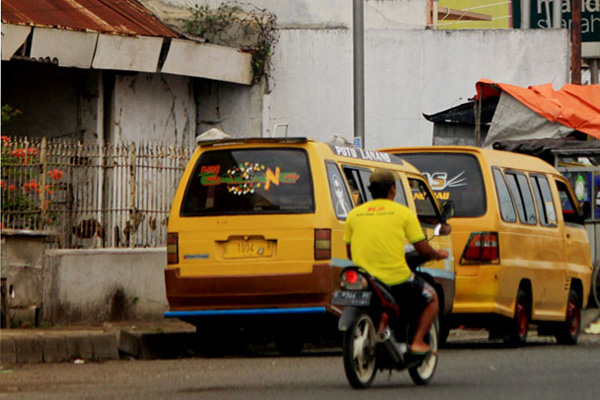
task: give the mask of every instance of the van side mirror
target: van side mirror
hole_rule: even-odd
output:
[[[453,217],[454,217],[455,210],[455,206],[453,201],[451,200],[447,200],[442,203],[442,216],[443,222]]]
[[[591,205],[589,201],[584,201],[581,205],[581,212],[582,220],[586,220],[590,218],[591,216]]]

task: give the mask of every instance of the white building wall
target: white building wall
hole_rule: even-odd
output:
[[[550,82],[557,88],[568,82],[570,52],[568,30],[490,30],[442,31],[425,29],[427,2],[423,0],[367,0],[365,8],[366,21],[365,46],[365,109],[366,148],[389,146],[431,144],[433,127],[421,114],[435,113],[464,102],[475,95],[475,84],[481,77],[525,87]],[[239,95],[248,96],[248,90],[231,86],[227,92],[220,92],[218,102],[221,127],[237,136],[272,136],[276,126],[287,126],[287,136],[308,136],[325,141],[334,134],[340,134],[349,139],[353,137],[352,44],[352,2],[348,0],[321,1],[317,0],[287,1],[257,0],[254,5],[268,9],[277,15],[281,34],[273,55],[272,91],[263,97],[262,126],[260,130],[255,115],[246,115],[225,104],[235,104]],[[205,119],[215,105],[199,111],[199,120]],[[219,5],[219,0],[203,1],[197,0],[198,4]],[[282,135],[286,130],[278,128],[274,135]],[[168,0],[176,3],[182,0]]]
[[[309,28],[328,28],[351,27],[353,15],[353,0],[253,0],[249,2],[239,0],[239,4],[250,4],[258,8],[268,10],[277,16],[277,23],[280,28],[302,27]],[[428,0],[364,0],[365,27],[389,28],[425,26],[427,17],[426,13]],[[159,2],[184,8],[196,5],[207,5],[213,9],[227,1],[219,0],[142,0],[143,3],[155,3]]]
[[[196,103],[194,98],[192,78],[163,74],[136,73],[132,75],[117,75],[115,79],[113,98],[111,133],[109,135],[112,142],[151,142],[158,141],[176,144],[195,144],[196,114]]]
[[[550,82],[559,88],[568,81],[568,35],[566,30],[536,31],[492,31],[488,30],[452,32],[439,31],[369,30],[365,40],[365,68],[366,148],[406,145],[431,145],[433,125],[421,115],[434,113],[465,102],[475,94],[475,84],[481,77],[524,87]],[[352,65],[352,34],[345,30],[283,30],[274,57],[274,91],[265,97],[265,133],[269,134],[275,124],[289,124],[288,136],[308,136],[324,140],[337,133],[351,139],[353,130]]]

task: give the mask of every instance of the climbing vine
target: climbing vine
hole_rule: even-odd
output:
[[[274,47],[278,40],[278,32],[276,28],[276,15],[265,9],[261,9],[249,4],[233,2],[224,2],[214,9],[206,5],[196,5],[190,9],[190,18],[184,21],[186,31],[190,34],[201,37],[210,43],[239,48],[243,51],[252,53],[253,83],[258,83],[265,77],[268,89],[272,68],[271,59]]]

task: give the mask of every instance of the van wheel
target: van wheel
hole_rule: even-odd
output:
[[[595,267],[592,275],[590,295],[590,307],[600,307],[600,262]]]
[[[526,343],[529,325],[529,318],[530,312],[526,293],[521,287],[518,291],[515,306],[514,316],[509,327],[508,336],[505,340],[505,343],[511,346],[519,346]]]
[[[579,302],[579,297],[574,289],[570,289],[567,305],[565,321],[558,326],[556,330],[555,336],[559,344],[565,344],[572,345],[577,343],[581,327],[581,312]]]

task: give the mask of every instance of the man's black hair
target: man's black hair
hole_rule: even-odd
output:
[[[389,192],[391,188],[395,183],[389,184],[388,183],[372,182],[369,186],[368,188],[372,195],[373,199],[387,199]]]

